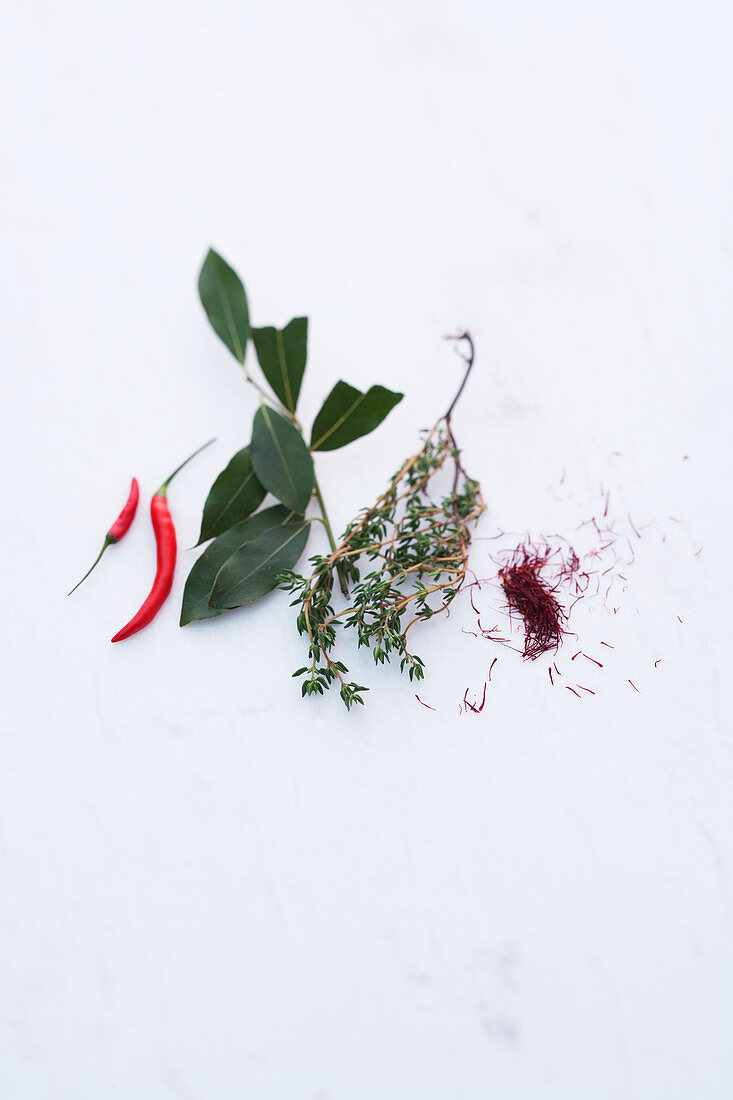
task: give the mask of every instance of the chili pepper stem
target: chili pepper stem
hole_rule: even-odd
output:
[[[155,496],[159,496],[166,497],[168,486],[175,476],[195,457],[204,449],[216,441],[214,437],[198,448],[181,463],[165,480],[155,494]]]
[[[106,549],[117,541],[115,537],[108,534],[105,538],[103,546],[93,564],[76,585],[71,589],[67,595],[71,595],[86,579],[94,569],[100,560]]]

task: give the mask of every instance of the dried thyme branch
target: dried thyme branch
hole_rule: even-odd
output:
[[[314,571],[307,577],[289,571],[280,576],[281,587],[295,596],[291,606],[300,606],[296,623],[299,634],[308,636],[309,663],[293,675],[304,676],[301,695],[321,694],[338,680],[340,696],[347,708],[362,701],[366,687],[345,680],[347,666],[332,657],[338,626],[356,629],[359,646],[369,646],[377,665],[399,654],[401,670],[417,681],[424,677],[424,661],[408,649],[407,636],[412,625],[445,611],[462,585],[467,570],[470,529],[485,508],[478,483],[465,472],[450,420],[474,364],[474,345],[468,332],[454,337],[466,367],[462,382],[445,415],[424,435],[423,446],[400,467],[383,494],[348,526],[339,545],[327,556],[318,555],[310,559]],[[336,613],[331,602],[335,573],[343,583],[352,582],[351,606]],[[431,495],[433,479],[447,463],[453,465],[451,491],[436,501]],[[358,562],[377,563],[363,578]]]

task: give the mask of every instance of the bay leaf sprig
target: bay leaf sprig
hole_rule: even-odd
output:
[[[184,591],[180,625],[220,616],[226,611],[249,604],[275,589],[280,572],[293,568],[303,553],[314,519],[323,524],[332,552],[337,546],[323,496],[316,478],[312,452],[319,447],[308,444],[296,411],[307,364],[308,318],[296,317],[281,329],[271,326],[251,327],[248,297],[242,279],[216,251],[210,250],[203,264],[198,283],[200,298],[211,326],[243,369],[244,377],[257,391],[259,403],[254,416],[250,441],[244,443],[215,480],[205,502],[198,545],[210,543],[191,569]],[[403,395],[381,386],[372,386],[365,394],[341,379],[336,383],[317,415],[309,436],[325,450],[343,447],[377,428]],[[250,371],[248,349],[252,343],[265,385]],[[306,511],[314,498],[321,515],[306,518]]]
[[[337,544],[316,474],[313,454],[341,448],[375,430],[404,395],[376,384],[363,391],[340,379],[322,402],[309,433],[310,444],[296,412],[307,364],[308,318],[298,316],[283,327],[251,327],[249,304],[242,279],[219,254],[210,249],[199,275],[199,297],[212,327],[239,364],[259,397],[251,434],[214,481],[204,506],[198,545],[209,544],[192,567],[184,591],[180,625],[213,618],[258,600],[279,586],[291,594],[298,611],[295,628],[308,639],[308,663],[293,675],[303,677],[302,696],[318,695],[336,683],[346,708],[362,701],[367,688],[347,679],[349,669],[333,652],[342,628],[356,631],[358,646],[370,647],[376,665],[397,657],[411,681],[424,677],[424,662],[408,646],[407,636],[412,626],[446,610],[466,577],[471,528],[484,508],[478,482],[466,475],[452,428],[452,414],[474,364],[474,347],[468,332],[455,337],[465,366],[463,380],[448,410],[423,437],[419,450],[402,464],[374,505],[358,513]],[[310,557],[310,572],[296,573],[314,520],[323,524],[331,553]],[[265,385],[251,371],[247,354],[251,342]],[[438,491],[441,471],[449,474],[447,485]],[[320,515],[305,515],[313,501]],[[346,605],[335,611],[336,598]]]

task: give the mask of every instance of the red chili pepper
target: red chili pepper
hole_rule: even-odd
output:
[[[147,626],[155,617],[170,593],[174,576],[177,552],[177,546],[175,530],[167,500],[167,487],[181,469],[214,440],[210,440],[191,455],[169,476],[151,500],[151,518],[156,541],[157,553],[157,566],[155,578],[150,592],[140,609],[133,617],[110,641],[114,642],[124,640]]]
[[[107,533],[103,546],[96,560],[84,576],[67,595],[72,594],[90,574],[96,566],[108,546],[120,541],[129,528],[135,515],[139,499],[139,486],[137,481],[133,476],[128,500],[114,523]]]

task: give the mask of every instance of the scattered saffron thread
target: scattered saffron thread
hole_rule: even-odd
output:
[[[473,705],[467,700],[468,688],[464,694],[463,702],[466,708],[471,710],[474,713],[480,713],[483,709],[485,703],[487,686],[485,681],[483,692],[482,700],[480,705]]]
[[[578,651],[571,657],[571,661],[573,661],[575,660],[577,656],[581,655],[582,651]]]
[[[661,663],[661,659],[659,659],[654,662],[654,666],[655,668]]]
[[[437,709],[423,702],[417,694],[418,693],[415,693],[415,697],[421,705],[427,709],[434,711]]]
[[[628,681],[637,693],[640,693],[639,689],[636,686],[630,679]]]
[[[548,667],[548,672],[552,687],[553,685],[554,687],[554,682],[552,672],[552,668]]]
[[[496,656],[493,660],[488,673],[488,682],[491,682],[491,676],[494,665],[497,663],[498,659]]]
[[[613,649],[616,647],[604,641],[601,641],[600,644]]]
[[[573,693],[576,697],[581,698],[581,697],[575,689],[571,687],[566,685],[566,690],[567,690]]]
[[[641,539],[641,535],[634,524],[630,512],[628,515],[629,522],[632,529],[638,538]]]
[[[590,689],[581,685],[578,684],[577,687],[584,691],[585,691],[593,695],[597,694],[596,693]]]
[[[603,667],[603,664],[595,659],[589,656],[585,653],[581,654],[587,659],[601,668]]]

